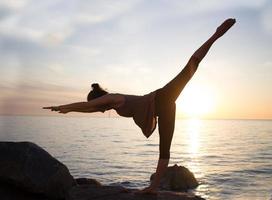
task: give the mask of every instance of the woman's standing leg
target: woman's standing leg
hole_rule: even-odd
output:
[[[152,187],[158,188],[161,177],[164,173],[167,168],[170,156],[170,148],[173,135],[175,127],[175,116],[176,106],[174,102],[173,104],[169,104],[160,109],[160,111],[158,119],[159,139],[159,158],[156,171],[156,175],[153,181],[152,182]]]

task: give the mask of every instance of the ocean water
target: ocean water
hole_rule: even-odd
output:
[[[31,141],[41,146],[62,162],[67,165],[72,175],[76,177],[87,177],[96,179],[104,184],[121,185],[131,188],[141,188],[149,184],[149,177],[155,170],[158,157],[158,134],[157,129],[150,138],[147,140],[131,119],[123,118],[60,117],[37,117],[15,116],[0,116],[0,141]],[[176,120],[176,127],[172,143],[170,165],[177,164],[188,167],[195,175],[201,185],[191,192],[208,199],[272,199],[272,121],[256,120]]]

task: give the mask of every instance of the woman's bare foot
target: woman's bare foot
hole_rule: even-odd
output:
[[[228,18],[230,19],[225,20],[216,30],[215,34],[218,38],[222,36],[235,24],[236,20],[232,18]]]

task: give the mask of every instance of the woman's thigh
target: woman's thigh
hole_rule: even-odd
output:
[[[191,61],[191,63],[189,63],[185,66],[181,72],[174,78],[162,88],[161,88],[157,90],[157,94],[158,102],[162,102],[159,104],[163,104],[167,103],[167,101],[174,103],[186,85],[192,77],[195,72],[197,68],[197,64],[192,63],[194,61]]]

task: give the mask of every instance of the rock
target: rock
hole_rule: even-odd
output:
[[[101,183],[94,179],[86,178],[79,178],[75,179],[75,180],[78,185],[89,185],[98,186],[102,186]]]
[[[188,171],[190,170],[185,167],[181,166],[179,166],[175,164],[174,166],[170,167],[167,168],[167,170],[164,175],[161,179],[160,184],[160,189],[166,190],[179,191],[187,191],[188,189],[192,189],[197,187],[199,185],[197,181],[192,172]],[[150,180],[152,181],[155,175],[155,173],[151,175]]]
[[[74,185],[76,184],[67,167],[53,157],[47,152],[40,147],[33,143],[27,142],[0,142],[0,181],[20,188],[25,191],[32,193],[43,194],[50,198],[63,199],[68,190]]]
[[[30,193],[12,185],[5,183],[0,183],[0,194],[1,200],[50,200],[49,198],[44,195],[40,194],[36,194]]]
[[[78,185],[74,187],[67,194],[66,200],[88,200],[92,199],[107,200],[203,200],[203,198],[197,196],[192,194],[175,192],[160,192],[159,191],[157,195],[143,194],[135,194],[134,192],[138,190],[129,189],[119,186],[104,186],[84,185]]]

